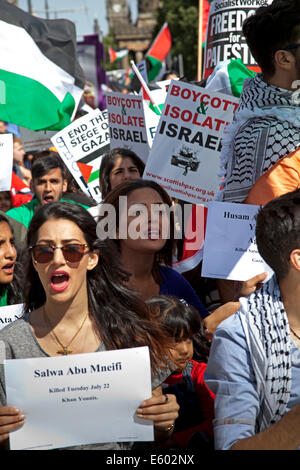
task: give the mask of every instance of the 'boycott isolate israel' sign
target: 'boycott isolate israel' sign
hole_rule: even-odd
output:
[[[168,93],[143,176],[147,179],[155,180],[173,197],[192,203],[205,205],[210,201],[214,199],[220,183],[218,174],[220,165],[219,155],[221,150],[221,140],[226,126],[232,121],[234,113],[238,106],[239,100],[232,96],[214,92],[210,90],[184,82],[172,80],[168,90]]]
[[[250,52],[242,31],[243,22],[251,15],[255,13],[256,9],[265,5],[271,4],[273,0],[215,0],[211,3],[210,8],[205,48],[205,54],[203,78],[207,78],[213,71],[216,65],[222,61],[240,58],[245,66],[257,72],[260,70]]]

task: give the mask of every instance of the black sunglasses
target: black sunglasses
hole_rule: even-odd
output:
[[[85,249],[88,248],[88,244],[68,244],[63,246],[40,245],[30,246],[29,249],[32,253],[34,260],[38,263],[47,263],[53,260],[55,251],[57,249],[61,249],[64,257],[66,261],[71,262],[79,262],[85,254],[86,254],[90,251]]]

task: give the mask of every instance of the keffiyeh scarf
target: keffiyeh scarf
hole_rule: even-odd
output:
[[[293,92],[269,85],[263,81],[260,73],[256,77],[245,80],[243,91],[241,95],[239,107],[235,115],[234,120],[226,129],[222,142],[221,161],[221,185],[223,189],[218,195],[217,199],[229,202],[244,202],[250,190],[258,178],[272,167],[279,159],[292,152],[300,146],[300,106],[293,102]]]
[[[257,390],[261,404],[260,413],[257,422],[257,432],[264,430],[284,416],[290,395],[291,383],[291,367],[290,350],[291,346],[289,322],[281,299],[279,287],[275,274],[261,289],[247,298],[240,299],[243,325],[249,348],[257,385]]]

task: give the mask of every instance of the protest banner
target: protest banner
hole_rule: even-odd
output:
[[[258,251],[255,238],[256,216],[260,206],[243,204],[219,202],[213,201],[208,204],[208,211],[204,247],[202,270],[202,276],[211,278],[244,281],[249,279],[260,273],[269,272],[269,277],[274,273],[271,269],[264,261],[261,257]]]
[[[168,90],[168,94],[163,109],[159,124],[147,162],[144,174],[144,179],[151,179],[157,182],[166,189],[170,196],[195,204],[205,204],[214,199],[219,187],[220,182],[218,177],[220,166],[219,156],[221,148],[221,141],[225,126],[231,122],[239,101],[234,97],[210,91],[184,82],[172,80]]]
[[[19,127],[24,151],[26,152],[37,151],[42,151],[48,149],[53,146],[51,140],[51,139],[56,133],[56,131],[45,131],[47,130],[37,131],[31,130],[23,127]]]
[[[0,191],[9,191],[11,187],[12,174],[13,158],[13,134],[0,134],[0,158],[1,162],[0,183]]]
[[[16,305],[11,305],[0,307],[0,330],[9,324],[17,319],[21,318],[24,312],[24,304],[14,304]]]
[[[260,70],[251,54],[242,31],[242,26],[245,19],[255,13],[256,9],[264,5],[271,4],[273,0],[214,0],[210,5],[205,47],[204,61],[203,78],[207,78],[213,71],[214,67],[223,61],[236,58],[240,58],[245,66],[256,72]]]
[[[110,137],[110,143],[111,149],[119,147],[125,147],[133,151],[134,151],[145,163],[148,157],[149,151],[143,106],[143,98],[139,95],[106,92],[106,97]]]
[[[97,202],[101,202],[101,195],[99,183],[99,170],[102,157],[110,148],[108,123],[106,110],[101,111],[97,109],[78,119],[58,133],[51,139],[54,145],[57,149],[61,157],[83,191],[90,196]]]

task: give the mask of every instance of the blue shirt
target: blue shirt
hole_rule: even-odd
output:
[[[184,299],[187,303],[192,305],[198,310],[200,314],[203,319],[210,314],[203,305],[195,291],[187,280],[183,276],[173,269],[169,267],[165,266],[160,266],[160,269],[163,280],[163,283],[160,287],[159,295],[166,295],[175,296],[179,298]]]
[[[227,450],[238,440],[255,435],[255,424],[260,408],[259,398],[256,389],[256,382],[246,339],[241,321],[239,311],[219,324],[214,334],[207,366],[204,378],[207,385],[216,395],[215,402],[215,415],[214,428],[215,450]],[[290,397],[286,411],[287,412],[300,402],[300,350],[291,339],[291,352],[292,380]]]

